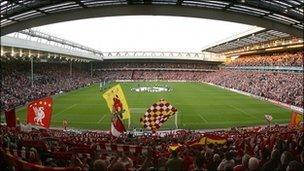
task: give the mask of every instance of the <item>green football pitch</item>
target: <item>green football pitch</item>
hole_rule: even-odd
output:
[[[147,109],[155,102],[162,98],[165,99],[178,109],[177,118],[177,127],[183,129],[202,129],[225,128],[237,126],[245,126],[262,125],[266,123],[264,117],[265,114],[271,114],[273,117],[273,123],[288,123],[291,111],[274,105],[270,103],[239,94],[213,86],[201,83],[146,82],[134,82],[132,83],[121,83],[123,89],[131,112],[131,121],[129,129],[138,128],[142,127],[139,121]],[[102,97],[102,91],[99,90],[99,84],[98,84],[59,95],[53,97],[53,109],[51,127],[62,127],[62,119],[68,119],[70,128],[75,128],[101,130],[110,130],[110,121],[111,115],[105,101]],[[139,86],[154,86],[155,84],[162,85],[166,85],[172,89],[172,91],[155,93],[149,92],[135,92],[130,90]],[[176,129],[175,118],[171,117],[160,129]],[[23,123],[26,118],[26,108],[22,107],[18,110],[17,115]],[[111,87],[117,83],[113,83],[106,86]],[[126,120],[124,125],[128,125]]]

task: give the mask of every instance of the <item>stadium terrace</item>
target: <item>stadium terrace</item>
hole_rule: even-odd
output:
[[[304,171],[304,129],[303,112],[304,103],[303,81],[304,54],[303,43],[303,1],[252,1],[248,0],[226,1],[182,1],[135,0],[105,1],[91,0],[69,1],[32,1],[1,1],[1,43],[0,72],[1,76],[0,103],[0,170],[17,171],[29,170],[50,171],[72,171],[77,170],[90,171],[266,171]],[[34,27],[40,26],[52,28],[49,24],[67,24],[59,22],[90,18],[103,17],[113,20],[117,16],[126,15],[156,15],[203,18],[255,25],[244,31],[228,35],[216,41],[209,41],[217,35],[209,35],[204,39],[209,43],[197,52],[168,51],[158,50],[105,51],[90,47],[88,41],[76,42],[40,30]],[[102,46],[106,46],[106,38],[97,34],[90,39],[98,40]],[[222,25],[221,33],[229,32],[230,24]],[[87,33],[86,29],[74,36],[81,37]],[[209,30],[216,30],[212,24],[206,24]],[[146,35],[135,35],[139,42]],[[73,24],[65,28],[73,33]],[[160,36],[155,32],[145,30],[149,34]],[[122,49],[117,41],[116,49]],[[176,43],[181,36],[176,34]],[[137,23],[139,30],[142,23]],[[113,36],[121,35],[116,32]]]

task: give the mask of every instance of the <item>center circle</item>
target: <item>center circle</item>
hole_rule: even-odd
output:
[[[167,92],[171,91],[171,88],[167,86],[139,86],[141,87],[132,88],[131,91],[136,92],[149,92],[156,93],[163,92]]]

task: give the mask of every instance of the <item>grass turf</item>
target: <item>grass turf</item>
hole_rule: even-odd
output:
[[[139,121],[140,117],[142,117],[146,110],[152,104],[161,98],[165,99],[178,109],[178,127],[186,129],[201,129],[224,128],[238,126],[249,126],[265,124],[264,114],[272,114],[274,123],[285,123],[289,122],[291,111],[274,105],[270,103],[239,94],[213,86],[201,83],[145,82],[135,82],[131,83],[121,83],[128,102],[129,108],[131,108],[131,125],[129,129],[142,127]],[[109,130],[110,126],[110,113],[105,101],[102,97],[102,92],[99,91],[99,83],[92,86],[62,94],[54,97],[53,112],[51,126],[56,127],[62,127],[62,121],[65,117],[69,122],[69,127],[87,129],[96,129]],[[144,92],[132,92],[131,88],[138,87],[138,83],[142,86],[151,86],[156,84],[163,85],[167,85],[173,89],[171,92],[152,93]],[[26,118],[26,110],[24,106],[18,110],[17,115],[23,123]],[[170,129],[175,128],[174,117],[164,124],[161,129]],[[111,87],[114,83],[107,86]]]

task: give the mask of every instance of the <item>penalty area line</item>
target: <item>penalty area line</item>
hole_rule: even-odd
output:
[[[106,115],[103,115],[97,123],[101,123],[103,119],[104,119]]]
[[[199,113],[199,117],[206,123],[208,123],[208,122],[201,113],[200,115]]]
[[[260,119],[252,115],[237,107],[236,107],[233,105],[228,104],[228,106],[229,106],[242,113],[245,114],[245,115],[250,117],[254,119],[258,119],[258,120]]]
[[[69,110],[77,105],[78,104],[74,104],[70,106],[59,112],[52,116],[52,118],[54,118],[58,116],[60,114],[61,114],[66,111]]]

